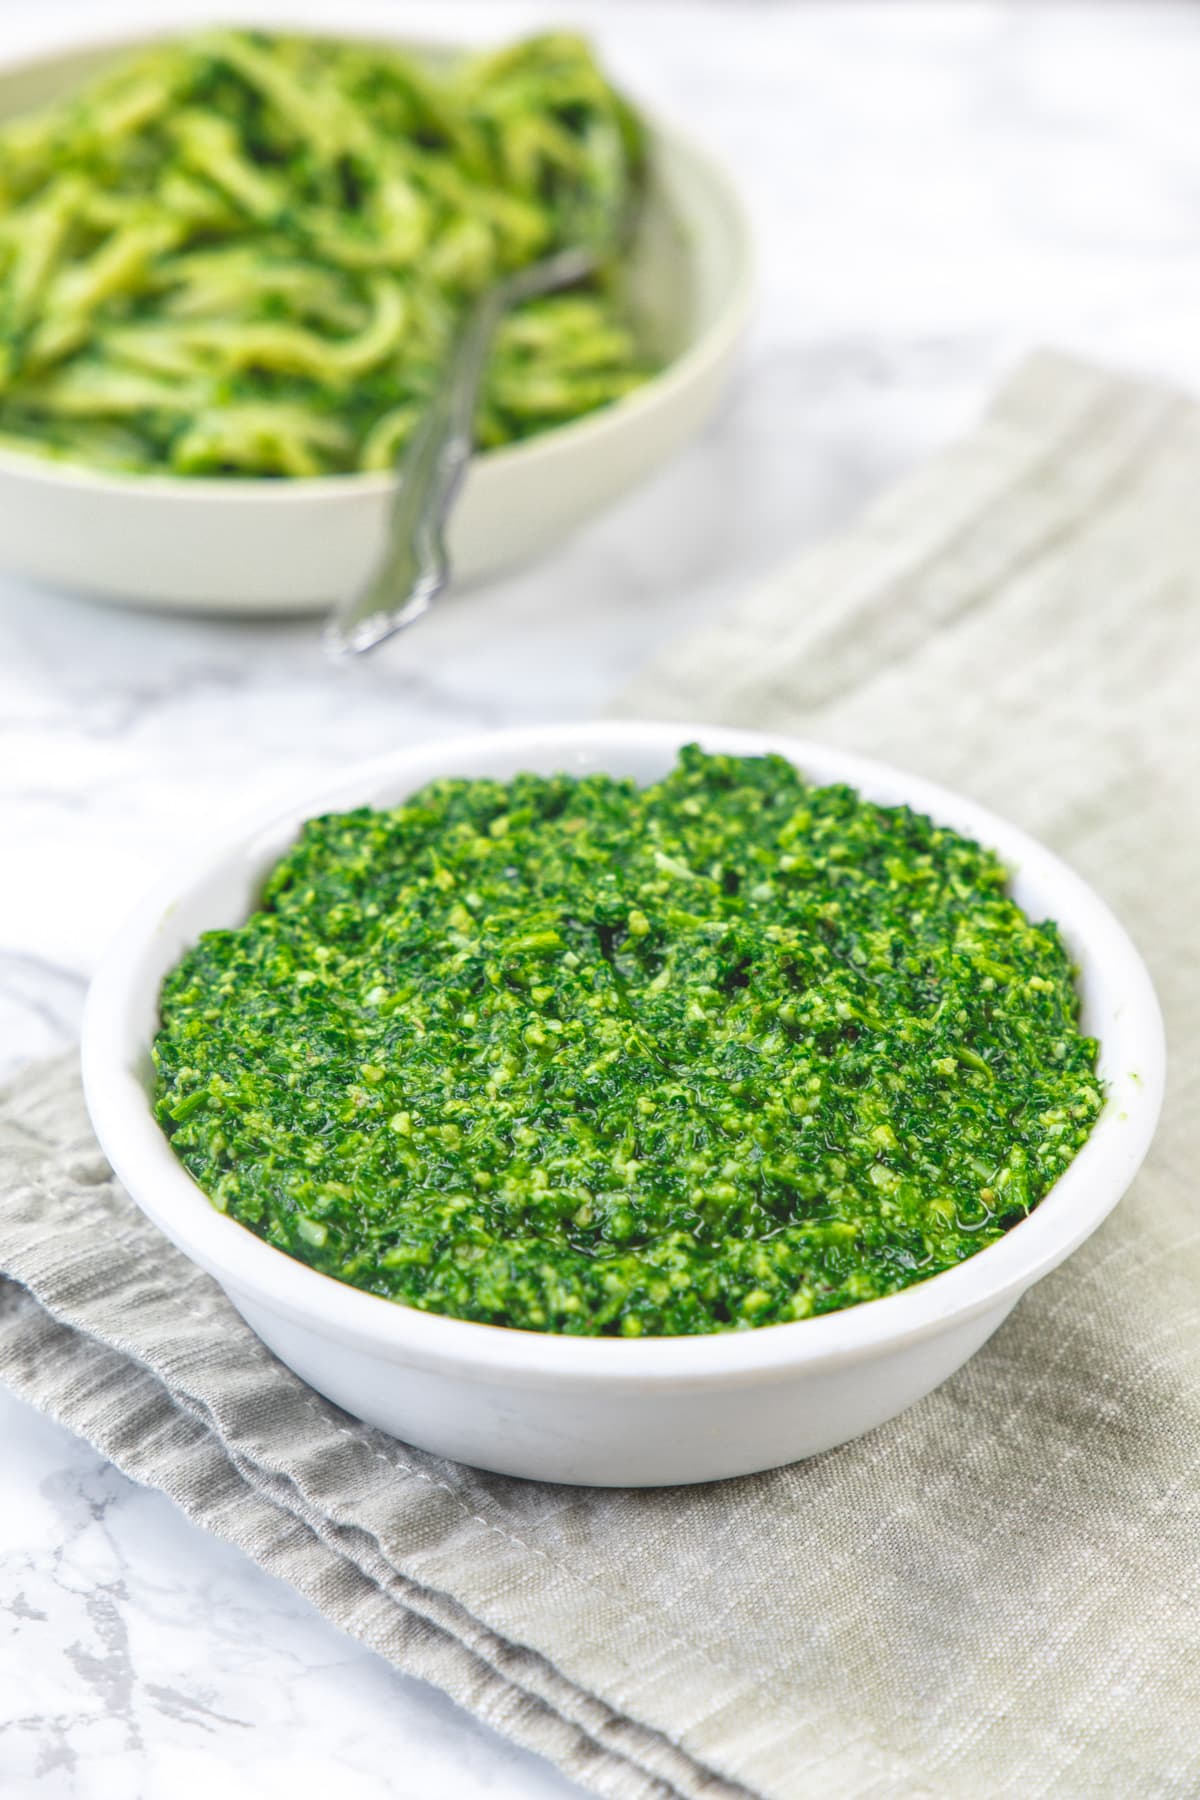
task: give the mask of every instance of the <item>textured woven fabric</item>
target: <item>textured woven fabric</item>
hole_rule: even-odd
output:
[[[443,1464],[362,1428],[306,1390],[258,1345],[214,1286],[160,1239],[117,1187],[90,1137],[72,1060],[25,1074],[0,1102],[0,1377],[310,1597],[333,1620],[602,1793],[617,1796],[965,1796],[1196,1796],[1200,1791],[1200,1200],[1200,933],[1200,410],[1170,393],[1044,356],[1021,370],[975,435],[894,491],[846,537],[818,551],[638,683],[623,711],[784,727],[879,755],[966,790],[1056,846],[1108,897],[1138,936],[1164,1000],[1173,1065],[1161,1133],[1134,1191],[1087,1246],[1026,1298],[1000,1332],[956,1378],[899,1420],[840,1450],[772,1474],[693,1490],[610,1492],[543,1487]]]

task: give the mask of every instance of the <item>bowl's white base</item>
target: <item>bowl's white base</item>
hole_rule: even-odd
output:
[[[997,1329],[1015,1303],[1012,1299],[891,1352],[864,1381],[860,1359],[782,1371],[772,1381],[695,1383],[666,1392],[661,1382],[588,1388],[586,1402],[568,1381],[531,1385],[463,1378],[363,1353],[227,1289],[230,1299],[252,1329],[291,1370],[345,1411],[405,1442],[436,1455],[507,1475],[575,1485],[633,1487],[687,1484],[749,1474],[816,1455],[850,1441],[900,1413],[950,1377]]]

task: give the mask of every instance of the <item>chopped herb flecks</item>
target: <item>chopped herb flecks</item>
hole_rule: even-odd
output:
[[[785,759],[713,756],[691,746],[666,778],[647,788],[601,775],[436,781],[394,811],[363,810],[311,820],[267,881],[260,910],[238,929],[206,933],[163,984],[156,1110],[177,1154],[214,1203],[273,1245],[338,1279],[419,1308],[528,1330],[633,1336],[702,1333],[800,1319],[888,1294],[955,1265],[998,1238],[1039,1202],[1085,1141],[1103,1105],[1094,1041],[1080,1034],[1074,972],[1055,925],[1029,921],[1008,895],[1006,871],[993,853],[905,808],[877,807],[846,786],[813,787]]]

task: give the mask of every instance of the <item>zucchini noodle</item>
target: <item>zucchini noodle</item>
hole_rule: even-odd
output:
[[[545,34],[494,54],[438,66],[380,46],[214,29],[130,56],[67,101],[0,127],[0,444],[129,473],[301,477],[390,468],[429,401],[460,310],[489,283],[567,243],[584,206],[624,212],[644,179],[644,137],[636,116],[602,76],[586,44],[568,33]],[[500,447],[618,400],[653,372],[622,303],[619,260],[585,284],[516,308],[497,332],[476,426],[481,448]]]

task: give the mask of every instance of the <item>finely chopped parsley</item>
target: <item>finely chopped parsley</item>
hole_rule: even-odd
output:
[[[437,780],[394,810],[361,810],[312,819],[266,881],[260,908],[240,928],[207,932],[163,984],[155,1108],[178,1156],[216,1206],[274,1246],[337,1279],[421,1309],[535,1331],[633,1336],[704,1333],[800,1319],[882,1296],[952,1267],[997,1239],[1035,1206],[1083,1145],[1103,1105],[1095,1042],[1081,1033],[1072,965],[1054,923],[1031,923],[1007,893],[1007,870],[992,852],[908,808],[873,805],[847,786],[813,786],[783,758],[711,755],[689,746],[667,777],[647,787],[603,775]]]

